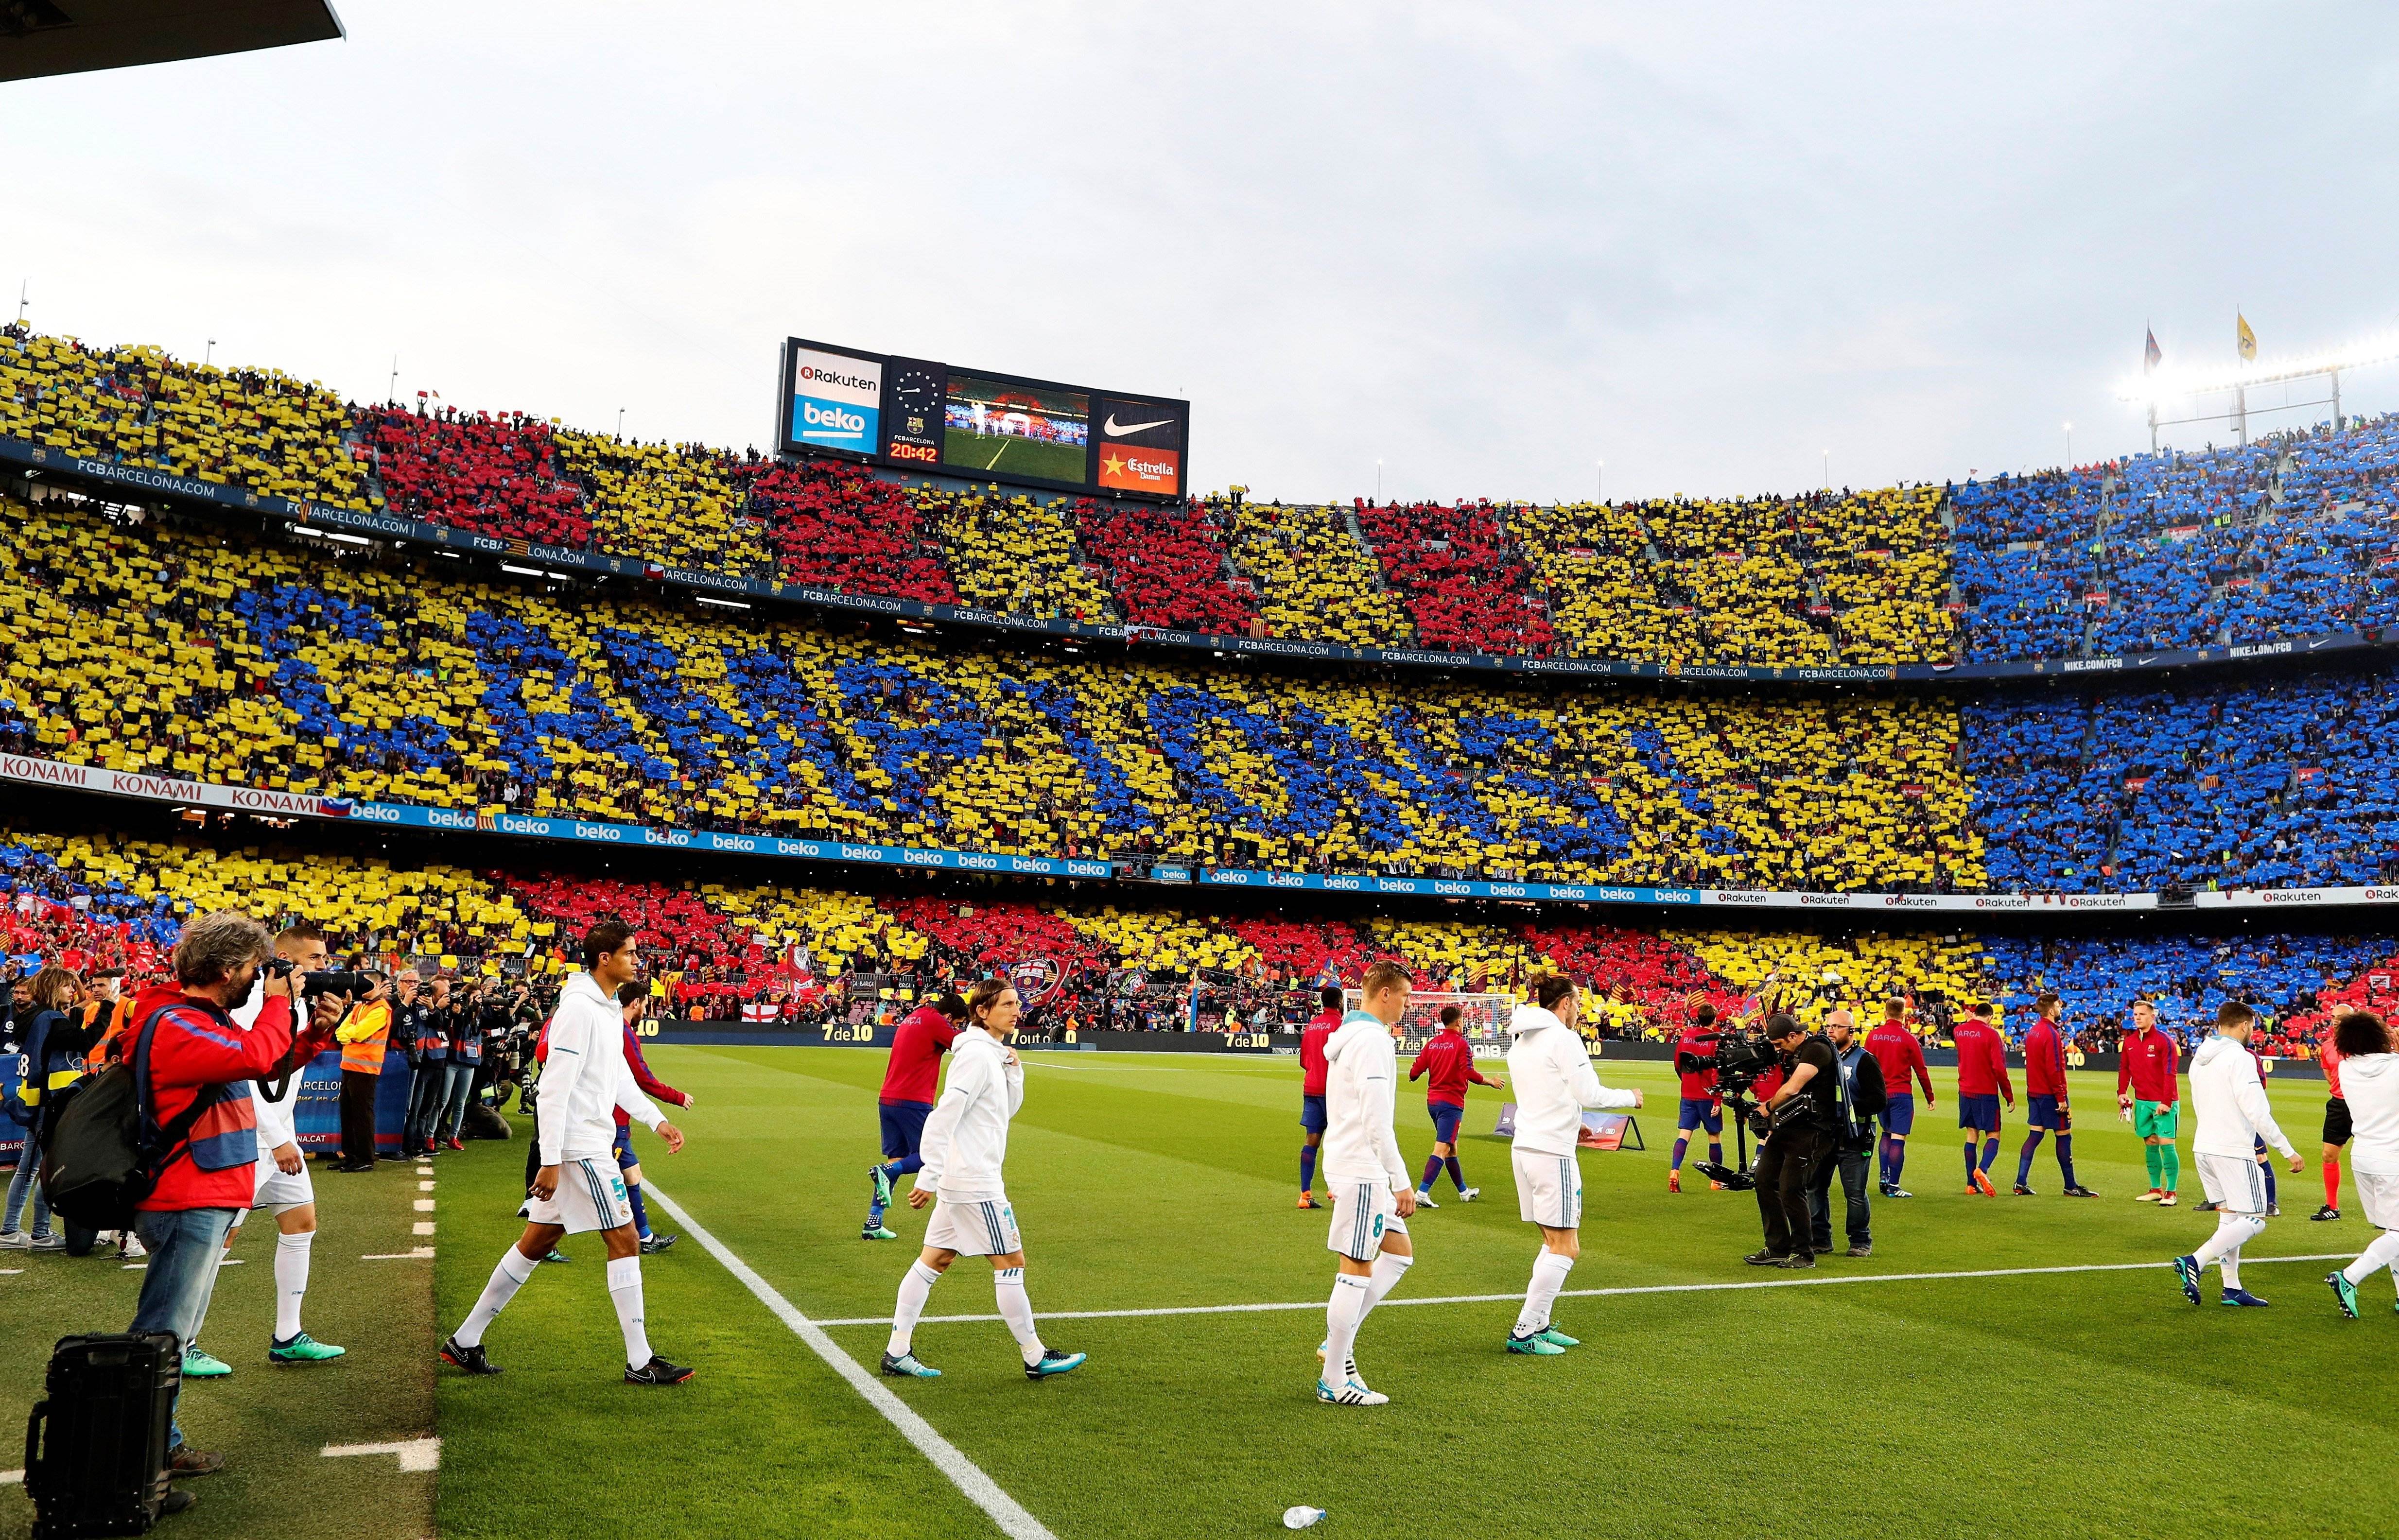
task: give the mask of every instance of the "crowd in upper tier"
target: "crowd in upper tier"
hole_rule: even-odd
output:
[[[2135,999],[2153,1000],[2166,1027],[2189,1039],[2231,994],[2265,1010],[2269,1047],[2303,1053],[2336,1004],[2392,1005],[2399,939],[2277,933],[2261,936],[2091,938],[1655,929],[1575,920],[1495,921],[1349,919],[1291,912],[1216,915],[1190,909],[974,897],[893,896],[777,885],[673,884],[521,868],[413,866],[188,834],[155,839],[0,829],[0,974],[28,975],[45,960],[77,967],[156,968],[187,917],[221,907],[243,908],[272,925],[306,918],[321,925],[335,952],[468,972],[554,974],[572,969],[572,942],[601,916],[621,917],[642,933],[661,1015],[823,1018],[859,993],[898,1000],[995,972],[1016,977],[1039,1002],[1039,1028],[1187,1028],[1196,1000],[1227,1025],[1281,1024],[1313,1015],[1318,985],[1355,984],[1375,961],[1401,961],[1422,990],[1516,993],[1534,971],[1565,970],[1587,990],[1589,1018],[1611,1034],[1671,1036],[1701,1004],[1740,1012],[1766,997],[1818,1005],[1904,998],[1928,1038],[1975,997],[1999,1002],[2009,1034],[2019,1035],[2040,992],[2061,994],[2067,1027],[2089,1049],[2110,1049]]]
[[[684,568],[1073,620],[1433,651],[1595,657],[1674,665],[1955,663],[2068,656],[2296,636],[2399,621],[2399,534],[2390,527],[2399,419],[2360,420],[2194,453],[2165,453],[2038,476],[1779,496],[1540,506],[1511,502],[1300,507],[1215,497],[1172,506],[1011,493],[995,486],[903,486],[854,466],[791,466],[752,451],[620,440],[518,412],[359,406],[273,371],[196,366],[147,346],[96,347],[18,327],[0,329],[0,436],[307,502],[394,512],[507,540],[596,549]]]

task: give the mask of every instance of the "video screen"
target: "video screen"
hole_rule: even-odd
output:
[[[996,381],[953,372],[947,379],[942,464],[978,474],[1004,474],[1073,483],[1087,481],[1090,398],[1082,393]]]

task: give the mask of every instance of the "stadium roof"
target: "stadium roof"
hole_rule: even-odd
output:
[[[220,55],[343,37],[346,31],[328,0],[0,0],[0,82]]]

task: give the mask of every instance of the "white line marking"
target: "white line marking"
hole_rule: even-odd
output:
[[[22,1482],[25,1473],[21,1468],[0,1472],[0,1485],[19,1484]]]
[[[1132,1064],[1082,1063],[1066,1059],[1019,1055],[1023,1062],[1039,1067],[1073,1069],[1086,1071],[1115,1071],[1149,1074],[1159,1073],[1185,1073],[1189,1066],[1152,1066]]]
[[[1562,1290],[1559,1298],[1588,1298],[1688,1292],[1746,1290],[1782,1288],[2165,1269],[2170,1263],[2065,1265],[2026,1268],[1786,1278]],[[1087,1319],[1322,1310],[1326,1302],[1315,1301],[1037,1313],[1036,1319]],[[1383,1305],[1430,1305],[1520,1301],[1524,1296],[1518,1293],[1385,1299]],[[2352,1253],[2282,1257],[2243,1257],[2243,1265],[2352,1260]],[[920,1324],[978,1323],[1002,1320],[998,1315],[921,1317]],[[825,1328],[889,1325],[889,1317],[826,1319],[817,1323]]]
[[[428,1177],[434,1175],[434,1169],[428,1165],[421,1165],[415,1168],[415,1174],[421,1177]]]
[[[428,1236],[437,1233],[434,1222],[414,1222],[412,1226],[412,1235],[419,1236]]]
[[[413,1200],[413,1210],[419,1212],[432,1212],[436,1207],[436,1201],[427,1197]]]
[[[25,1270],[20,1268],[0,1269],[0,1276],[15,1276],[20,1274]]]
[[[654,1183],[644,1182],[648,1201],[659,1205],[698,1244],[720,1263],[799,1338],[882,1414],[1011,1540],[1057,1540],[1053,1533],[927,1422],[847,1354],[811,1320]]]
[[[429,1180],[420,1181],[417,1184],[418,1191],[422,1193],[428,1193],[434,1191],[436,1187],[436,1182]]]
[[[361,1255],[361,1261],[386,1260],[413,1260],[432,1258],[435,1254],[434,1249],[429,1247],[419,1247],[406,1252]]]
[[[400,1470],[410,1472],[428,1472],[438,1469],[441,1439],[438,1437],[429,1436],[408,1440],[325,1446],[320,1452],[323,1457],[347,1457],[389,1454],[398,1456]]]

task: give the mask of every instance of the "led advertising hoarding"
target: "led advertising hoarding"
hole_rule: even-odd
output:
[[[1172,498],[1183,495],[1189,403],[1167,399],[1119,394],[951,366],[934,361],[874,354],[793,338],[787,341],[782,366],[779,436],[785,453],[828,454],[919,470],[941,470],[971,478],[1069,491]]]

